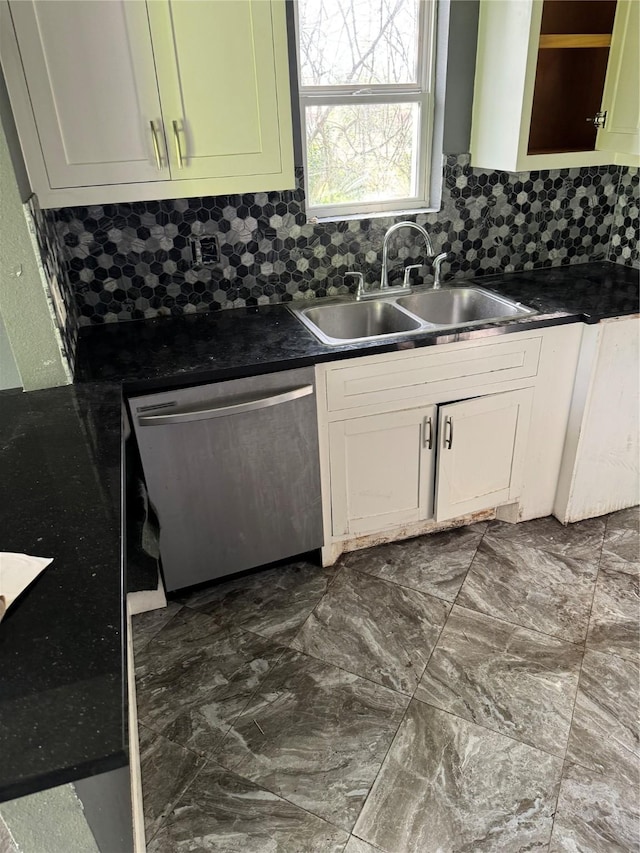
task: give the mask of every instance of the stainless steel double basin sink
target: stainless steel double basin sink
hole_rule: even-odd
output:
[[[511,300],[474,286],[437,289],[417,289],[407,295],[371,297],[361,301],[354,301],[352,297],[340,298],[309,307],[289,307],[294,315],[316,335],[323,343],[336,346],[350,343],[407,336],[425,332],[480,324],[506,319],[514,319],[535,314],[534,310]]]

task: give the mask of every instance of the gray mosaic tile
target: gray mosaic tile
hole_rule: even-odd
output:
[[[609,259],[615,262],[620,262],[640,269],[640,254],[638,246],[639,219],[640,179],[640,170],[636,167],[621,167],[617,202],[614,210],[609,247]]]
[[[67,208],[46,212],[64,250],[69,284],[76,298],[79,325],[224,309],[335,295],[351,291],[356,285],[343,279],[347,269],[362,269],[371,283],[380,276],[383,232],[397,219],[391,217],[315,224],[306,222],[302,168],[296,167],[296,186],[290,191]],[[443,266],[444,279],[466,279],[476,276],[610,258],[626,263],[633,261],[632,236],[637,174],[614,166],[517,173],[486,172],[469,167],[469,154],[444,157],[442,210],[414,217],[431,233],[435,250],[451,254]],[[400,234],[391,246],[392,276],[402,276],[403,268],[423,255],[413,236]],[[212,267],[193,267],[192,237],[213,237],[220,261]],[[615,214],[619,219],[614,248],[609,243]],[[417,275],[416,283],[430,279],[429,267],[425,267],[426,280]]]

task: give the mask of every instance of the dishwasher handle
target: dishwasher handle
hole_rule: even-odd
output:
[[[142,427],[158,425],[176,424],[200,420],[247,413],[277,405],[305,397],[314,393],[314,386],[310,384],[284,392],[266,397],[260,397],[233,404],[224,405],[205,409],[192,409],[176,411],[160,414],[139,414],[143,410],[138,409],[138,424]]]

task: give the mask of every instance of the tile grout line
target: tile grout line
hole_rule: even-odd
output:
[[[315,612],[329,592],[329,591],[336,581],[338,577],[344,571],[344,565],[340,565],[341,560],[339,557],[334,565],[338,566],[335,571],[333,577],[329,579],[326,589],[298,628],[296,632],[287,642],[287,648],[292,649],[291,645],[297,638],[302,631],[304,627],[311,617]],[[299,650],[293,649],[295,651]]]
[[[415,696],[419,686],[420,682],[419,682],[411,698],[414,701],[420,702],[422,704],[436,709],[437,710],[450,715],[473,725],[476,725],[486,730],[531,748],[557,759],[561,758],[558,754],[550,752],[542,747],[528,743],[527,742],[515,737],[496,730],[474,720],[469,720],[466,718],[461,716],[453,711],[442,708],[430,702],[427,702]],[[421,682],[428,667],[430,661],[436,649],[441,636],[450,618],[455,602],[454,602],[442,628],[430,655],[420,680]],[[521,630],[535,630],[533,629],[529,629],[506,620],[502,620],[497,617],[489,616],[478,611],[475,611],[470,608],[465,608],[461,605],[457,605],[457,606],[471,611],[487,618],[502,621]],[[549,637],[560,642],[567,642],[573,645],[575,645],[566,640],[548,635],[538,631],[534,631],[542,636]],[[488,531],[488,527],[481,539],[476,549],[477,550]],[[467,575],[471,568],[475,554],[467,571]],[[461,590],[464,580],[460,588]]]
[[[344,567],[359,573],[378,580],[393,584],[395,586],[435,598],[451,606],[454,604],[459,591],[453,599],[444,597],[433,592],[429,592],[409,585],[408,584],[390,580],[388,578],[373,574],[355,566],[348,565]],[[484,531],[480,537],[478,544],[474,550],[474,556],[485,533]],[[465,579],[471,565],[464,571]],[[449,532],[447,531],[437,531],[436,534],[423,534],[426,535],[435,535],[441,532]],[[453,530],[457,530],[461,528],[453,528]],[[409,540],[399,540],[404,542]],[[464,583],[464,578],[463,580],[460,586]],[[386,544],[395,544],[393,543],[383,543]]]
[[[613,206],[611,221],[607,238],[606,249],[607,255],[606,259],[607,261],[616,263],[616,260],[611,260],[612,248],[611,242],[614,235],[614,230],[616,226],[616,217],[618,208],[620,204],[620,193],[623,176],[623,166],[618,166],[618,171],[615,194],[615,199]]]
[[[181,792],[175,799],[165,815],[160,821],[154,832],[147,838],[145,830],[145,844],[148,845],[158,834],[164,827],[173,812],[181,802],[188,791],[204,770],[209,761],[205,759],[192,778]],[[143,792],[143,803],[144,801],[144,790]]]
[[[207,764],[213,764],[226,773],[234,776],[261,790],[267,791],[297,809],[345,833],[349,836],[352,834],[352,830],[348,830],[325,817],[313,812],[288,798],[282,794],[272,789],[262,782],[259,783],[241,774],[235,770],[230,770],[218,761],[214,756],[207,760]]]
[[[453,606],[452,602],[451,606],[425,665],[423,672],[411,696],[394,734],[387,749],[360,809],[354,825],[354,829],[366,806],[368,800],[392,748],[397,739],[400,730],[407,716],[408,711],[413,701],[421,701],[414,698],[416,692],[439,640],[443,630],[449,619]],[[476,548],[476,552],[486,533],[485,529]],[[475,553],[471,560],[465,578],[469,571],[475,557]],[[465,583],[463,578],[460,588]]]
[[[562,759],[562,769],[558,785],[557,793],[553,810],[553,817],[547,850],[550,851],[557,813],[562,783],[565,777],[565,770],[567,766],[567,754],[575,717],[575,713],[580,686],[585,655],[587,651],[587,641],[592,611],[600,568],[608,524],[610,516],[606,520],[598,555],[597,568],[587,619],[587,625],[579,671],[577,685],[571,712],[571,716],[567,741]]]
[[[464,585],[464,581],[452,605],[457,606],[490,618],[495,618],[504,622],[526,630],[533,631],[542,635],[578,646],[584,646],[586,641],[586,635],[585,639],[577,642],[561,636],[543,631],[539,628],[534,628],[506,618],[503,616],[496,616],[483,610],[476,609],[477,607],[458,603],[458,599]],[[555,551],[551,551],[543,547],[525,546],[533,551],[542,553],[555,558],[567,557],[574,560],[579,561],[579,558],[574,557],[570,554],[562,554]],[[596,565],[595,577],[597,581],[599,570],[599,560],[594,564]],[[486,532],[478,546],[478,550],[487,534],[491,538],[490,534]],[[587,628],[590,614],[590,610],[587,620]]]

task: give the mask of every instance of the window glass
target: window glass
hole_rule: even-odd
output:
[[[306,110],[308,199],[311,206],[406,198],[416,194],[416,141],[418,132],[419,104],[404,103],[328,105],[308,106]]]
[[[299,0],[299,25],[301,86],[317,86],[416,83],[418,78],[418,0]]]

